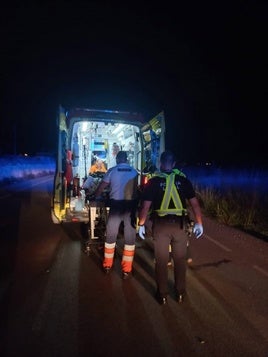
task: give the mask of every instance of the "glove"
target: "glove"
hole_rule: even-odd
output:
[[[143,226],[139,226],[138,231],[139,237],[144,240],[145,238],[145,227]]]
[[[203,233],[203,225],[198,223],[195,223],[193,230],[193,232],[196,236],[197,239],[201,237]]]

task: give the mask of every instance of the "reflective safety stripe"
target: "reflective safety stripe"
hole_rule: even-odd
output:
[[[174,172],[169,175],[168,175],[164,173],[159,174],[158,176],[167,178],[166,179],[166,186],[163,198],[161,204],[160,209],[154,211],[157,212],[159,216],[163,216],[168,214],[172,214],[180,216],[186,214],[186,210],[183,207],[179,194],[177,190],[174,182],[175,180],[175,172]],[[169,205],[171,200],[173,200],[175,207],[176,208],[169,208]]]
[[[107,250],[112,249],[114,249],[116,244],[117,243],[106,243],[105,241],[105,247]]]
[[[125,254],[123,260],[125,261],[132,262],[134,257],[132,256],[127,256]]]
[[[108,258],[113,258],[114,254],[114,252],[109,253],[105,252],[105,257]]]
[[[178,169],[173,169],[172,171],[176,174],[182,176],[182,177],[186,177],[186,175]]]
[[[132,270],[132,266],[134,258],[135,249],[135,245],[124,245],[124,248],[122,258],[121,266],[123,271],[126,272],[131,272]]]
[[[104,254],[103,267],[112,267],[113,263],[115,248],[116,243],[106,243],[105,241],[104,250]]]
[[[124,249],[128,251],[134,251],[135,249],[135,245],[124,245]]]

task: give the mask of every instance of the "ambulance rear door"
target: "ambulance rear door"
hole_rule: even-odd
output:
[[[145,125],[141,128],[142,138],[143,148],[142,146],[143,153],[142,158],[143,156],[143,166],[142,175],[143,177],[142,182],[146,181],[146,178],[156,171],[159,170],[160,158],[161,153],[165,150],[165,121],[164,112],[162,111],[154,117]]]
[[[53,223],[58,224],[62,222],[62,218],[65,213],[65,208],[67,191],[66,170],[67,159],[68,135],[68,130],[66,124],[66,117],[63,109],[60,105],[59,109],[58,120],[58,147],[56,167],[56,171],[54,177],[53,193],[51,205],[51,215]]]

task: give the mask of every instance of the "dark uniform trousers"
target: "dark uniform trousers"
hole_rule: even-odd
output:
[[[157,288],[159,292],[162,296],[166,296],[168,293],[168,266],[167,266],[169,258],[169,245],[171,245],[172,255],[174,267],[174,284],[175,292],[178,294],[184,293],[186,288],[186,261],[187,243],[188,237],[184,228],[183,217],[172,215],[161,217],[154,217],[153,220],[152,230],[154,242],[155,260],[156,258],[155,269]]]
[[[134,245],[136,238],[136,218],[137,200],[110,200],[109,203],[110,209],[106,227],[106,242],[111,243],[117,242],[116,241],[120,224],[122,221],[124,224],[124,235],[125,243],[129,245]]]

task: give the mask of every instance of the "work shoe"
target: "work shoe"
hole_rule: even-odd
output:
[[[184,293],[176,293],[176,301],[180,304],[182,304],[185,300],[186,294]]]
[[[109,274],[111,270],[111,267],[103,267],[103,270],[105,274]]]
[[[167,296],[163,296],[157,291],[155,295],[155,297],[157,301],[160,305],[166,305],[167,303]]]
[[[177,301],[179,304],[183,303],[184,299],[184,295],[183,294],[179,294],[177,297]]]
[[[130,272],[123,272],[122,274],[122,278],[123,280],[127,280],[131,278],[132,277],[132,273]]]

